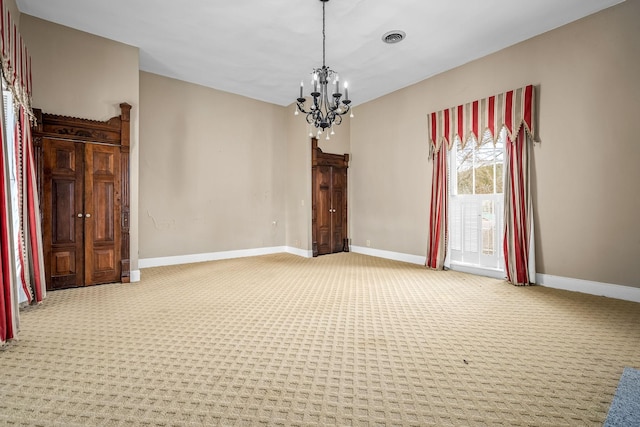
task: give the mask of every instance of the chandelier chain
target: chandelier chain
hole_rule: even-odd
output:
[[[326,2],[322,0],[323,10],[323,21],[322,25],[323,45],[322,51],[323,57],[323,66],[324,68],[326,64],[325,57],[325,46],[326,42],[325,27],[325,6]]]

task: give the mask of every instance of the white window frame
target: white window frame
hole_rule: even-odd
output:
[[[448,203],[448,241],[445,266],[454,270],[503,279],[505,277],[503,249],[503,242],[504,224],[503,220],[504,208],[504,193],[496,193],[496,169],[494,165],[494,194],[489,194],[458,194],[457,153],[460,141],[456,138],[450,151],[448,173],[449,186]],[[496,230],[493,244],[494,250],[493,254],[485,254],[482,249],[483,241],[482,233],[483,225],[483,216],[482,209],[485,202],[493,204],[495,218],[493,226]],[[472,215],[478,220],[474,223],[468,223],[470,227],[460,226],[453,222],[462,220],[458,215],[459,209],[464,211],[466,209],[474,209],[477,213]],[[471,251],[458,250],[464,239],[472,246],[474,239],[477,243],[477,250],[475,256]],[[499,141],[501,139],[503,149],[506,138],[506,132],[504,128],[500,131]],[[477,229],[475,235],[465,235],[469,229]],[[467,144],[473,144],[474,150],[477,150],[478,143],[473,139]],[[484,133],[481,143],[487,143],[488,134]],[[473,174],[472,188],[475,193],[475,174]],[[504,187],[504,162],[502,169],[503,189]],[[503,161],[505,154],[503,150]]]

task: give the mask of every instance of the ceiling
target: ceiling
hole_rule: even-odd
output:
[[[301,80],[309,81],[312,69],[322,65],[322,2],[318,0],[153,0],[17,0],[18,9],[23,13],[137,47],[140,51],[140,69],[146,71],[284,106],[291,104],[298,95]],[[326,64],[339,73],[341,81],[348,81],[350,95],[355,105],[371,100],[624,1],[622,0],[418,0],[334,0],[326,3]],[[397,45],[382,43],[382,35],[391,30],[403,30],[407,37]]]

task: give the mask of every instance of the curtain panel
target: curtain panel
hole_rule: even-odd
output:
[[[5,7],[4,0],[0,0],[0,11],[2,12],[0,16],[0,48],[2,71],[4,77],[13,95],[14,103],[19,107],[23,107],[31,122],[34,118],[31,105],[32,85],[31,58],[15,23],[12,18],[10,13]]]
[[[504,254],[508,280],[515,284],[528,284],[531,277],[535,277],[533,255],[533,227],[525,224],[532,224],[533,211],[529,189],[529,148],[522,146],[533,141],[535,129],[535,92],[532,84],[524,87],[432,113],[427,116],[430,151],[430,156],[433,161],[433,170],[429,234],[427,248],[427,266],[434,269],[443,269],[447,248],[446,242],[448,233],[446,220],[448,199],[447,187],[448,167],[444,157],[439,153],[448,151],[457,137],[461,142],[463,147],[471,140],[479,141],[488,130],[495,144],[502,128],[506,129],[507,135],[511,145],[519,140],[519,149],[507,152],[505,168],[506,173],[505,180],[505,229]],[[507,147],[508,151],[518,145]],[[519,133],[528,137],[518,137]]]
[[[4,131],[4,126],[0,121],[0,127],[2,127],[0,134],[1,149],[0,154],[0,345],[8,340],[14,338],[18,327],[18,301],[15,283],[16,275],[10,256],[11,241],[10,214],[10,203],[8,179],[9,175],[8,171],[7,162],[9,158],[5,142],[3,137]]]
[[[36,182],[33,142],[31,132],[34,117],[31,105],[32,94],[31,60],[22,38],[10,13],[5,7],[4,1],[0,0],[0,62],[3,81],[3,92],[4,105],[2,117],[2,132],[0,136],[2,147],[0,206],[0,220],[1,224],[0,243],[0,345],[16,337],[19,321],[19,289],[26,297],[26,301],[39,303],[44,299],[46,292],[40,210]],[[17,194],[9,190],[9,183],[13,180],[17,184]],[[8,253],[19,253],[15,259]],[[14,170],[14,176],[10,175],[9,170]]]
[[[432,187],[432,193],[430,211],[429,236],[429,242],[426,262],[426,266],[432,269],[443,269],[445,259],[447,244],[447,231],[448,221],[447,205],[448,191],[447,168],[447,150],[438,150],[433,156]]]
[[[504,192],[504,238],[503,245],[504,249],[505,269],[508,281],[517,285],[524,285],[535,282],[535,259],[533,211],[530,188],[530,162],[532,141],[529,135],[522,128],[514,141],[508,141],[505,146],[506,152]]]

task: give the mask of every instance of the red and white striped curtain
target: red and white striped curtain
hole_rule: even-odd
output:
[[[510,266],[507,270],[508,280],[516,285],[532,282],[535,275],[533,259],[533,227],[527,226],[526,232],[520,229],[520,224],[532,224],[532,207],[525,209],[515,208],[523,205],[530,206],[528,169],[529,155],[516,156],[516,154],[528,153],[534,133],[535,107],[535,92],[532,84],[524,87],[429,114],[428,125],[430,148],[434,162],[434,180],[444,180],[445,184],[432,185],[430,225],[427,258],[427,265],[432,268],[443,269],[446,252],[446,221],[437,222],[434,218],[446,218],[448,194],[438,190],[442,187],[446,188],[447,166],[445,161],[443,173],[438,153],[443,147],[450,148],[457,137],[464,143],[472,139],[477,140],[488,131],[494,140],[498,139],[501,128],[505,128],[510,142],[520,141],[525,150],[516,151],[512,157],[507,150],[505,186],[513,184],[518,188],[505,188],[505,264]],[[526,271],[509,272],[510,267],[522,267],[524,263],[513,261],[526,259]],[[519,249],[527,247],[527,254],[515,254]],[[518,224],[517,230],[513,232],[514,224]],[[526,133],[525,139],[518,136]],[[520,280],[527,276],[526,283]]]
[[[28,302],[41,302],[46,293],[40,211],[36,182],[36,169],[34,161],[34,150],[31,132],[31,124],[34,117],[31,106],[31,94],[32,86],[30,57],[9,11],[5,10],[4,1],[0,0],[0,46],[3,86],[11,92],[13,111],[3,113],[2,131],[0,137],[2,148],[0,207],[0,218],[2,230],[0,237],[1,278],[0,289],[0,344],[16,337],[19,320],[18,301],[20,287]],[[12,193],[9,188],[9,170],[14,170],[17,191]],[[15,127],[9,130],[6,126],[10,121]],[[12,115],[15,120],[7,121],[7,115]],[[19,255],[14,257],[13,247]],[[9,156],[10,151],[16,155]]]
[[[533,237],[533,209],[530,188],[530,155],[532,143],[530,136],[522,127],[514,141],[506,141],[506,151],[504,193],[505,200],[504,207],[504,248],[505,268],[508,281],[514,284],[521,285],[535,283],[535,251]]]
[[[443,144],[439,148],[432,153],[433,162],[432,179],[432,193],[430,211],[429,238],[426,266],[432,269],[442,269],[445,261],[447,236],[447,200],[448,196],[447,177],[447,149]]]

